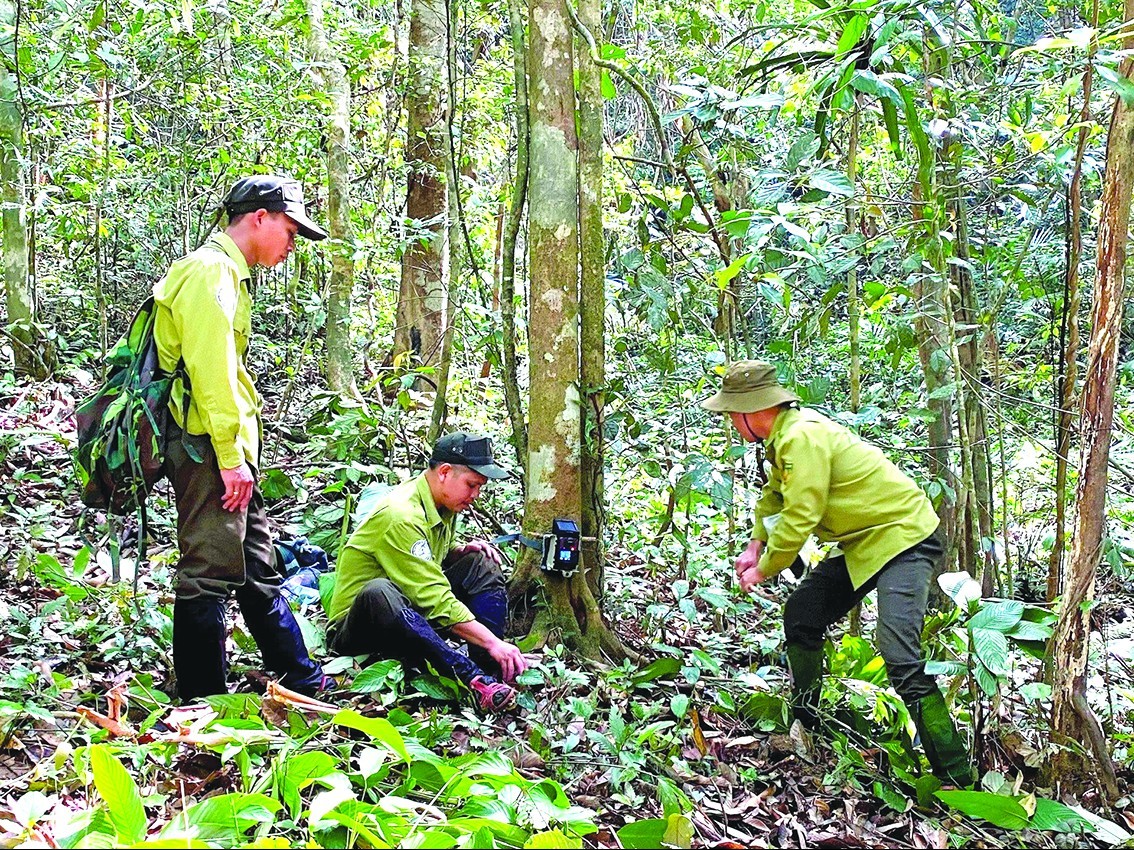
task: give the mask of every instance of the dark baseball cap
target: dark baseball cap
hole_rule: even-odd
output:
[[[447,434],[439,438],[434,447],[430,459],[431,463],[446,463],[464,465],[490,479],[498,479],[508,477],[509,473],[499,466],[495,464],[490,439],[485,436],[458,431]]]
[[[307,216],[302,186],[295,180],[274,175],[253,175],[239,179],[230,190],[223,203],[226,211],[230,217],[262,209],[272,212],[282,212],[298,225],[300,235],[312,240],[323,240],[329,235]]]

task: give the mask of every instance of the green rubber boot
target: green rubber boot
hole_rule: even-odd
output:
[[[802,723],[805,728],[813,731],[819,724],[819,707],[824,666],[824,654],[822,650],[810,650],[797,645],[790,644],[785,647],[793,682],[792,699],[794,717]]]
[[[943,695],[937,691],[907,706],[918,730],[922,746],[934,773],[944,784],[965,788],[971,787],[975,781],[966,742],[956,729]]]

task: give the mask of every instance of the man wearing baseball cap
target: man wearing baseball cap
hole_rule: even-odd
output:
[[[337,580],[329,611],[331,649],[342,655],[375,654],[417,664],[427,662],[468,686],[482,712],[505,711],[515,704],[516,690],[508,684],[527,667],[519,648],[503,640],[508,611],[500,551],[484,540],[454,546],[456,516],[471,506],[488,480],[507,477],[507,472],[495,464],[488,437],[456,431],[440,437],[433,449],[426,471],[384,493],[373,512],[350,537],[337,565]],[[468,657],[452,648],[441,633],[448,633],[470,644]]]
[[[793,564],[799,572],[797,556],[811,533],[839,548],[810,571],[790,596],[784,608],[785,645],[793,680],[793,707],[796,718],[811,729],[818,725],[826,632],[872,590],[878,590],[877,644],[895,691],[902,697],[919,731],[921,742],[935,774],[945,783],[964,787],[973,783],[967,746],[956,730],[947,705],[933,677],[926,673],[921,647],[921,634],[930,583],[944,551],[937,530],[939,520],[924,492],[875,447],[864,442],[846,428],[812,410],[800,408],[798,396],[780,385],[774,365],[758,361],[741,361],[728,366],[721,390],[701,404],[708,410],[727,413],[743,440],[763,442],[771,469],[757,505],[753,538],[734,566],[742,588],[748,592]]]
[[[234,593],[246,624],[261,651],[265,665],[290,689],[312,695],[324,685],[323,670],[311,660],[292,612],[280,594],[281,577],[275,569],[275,555],[263,500],[256,482],[261,446],[261,399],[245,364],[251,331],[250,267],[278,265],[294,250],[297,234],[318,241],[327,236],[307,215],[301,186],[291,179],[262,174],[238,180],[224,200],[228,225],[197,250],[176,261],[153,289],[156,308],[154,331],[161,369],[178,374],[169,406],[176,426],[169,436],[166,465],[177,503],[179,559],[174,580],[173,658],[179,696],[185,701],[227,691],[225,608],[229,593]]]

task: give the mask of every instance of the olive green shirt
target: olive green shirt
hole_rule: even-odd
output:
[[[179,379],[173,387],[170,405],[176,423],[190,434],[209,434],[221,470],[235,468],[246,462],[255,467],[259,463],[261,400],[245,362],[251,331],[250,271],[242,253],[230,237],[220,232],[209,239],[201,248],[174,262],[166,276],[153,287],[157,307],[154,330],[161,368],[172,372],[183,357],[191,388],[188,416],[182,421],[184,387]]]
[[[783,408],[765,442],[770,474],[757,505],[754,538],[767,541],[758,566],[765,577],[774,576],[792,564],[809,535],[814,533],[821,542],[836,542],[844,554],[853,586],[858,589],[894,557],[930,536],[940,522],[926,494],[874,446],[862,441],[848,429],[809,409]],[[779,515],[769,529],[763,520]]]
[[[329,618],[333,623],[346,616],[359,592],[372,580],[383,578],[393,581],[417,610],[430,621],[446,628],[475,619],[469,609],[457,599],[440,566],[454,544],[456,514],[436,506],[426,476],[422,474],[393,488],[380,498],[374,511],[350,537],[338,561],[336,583],[329,610]]]

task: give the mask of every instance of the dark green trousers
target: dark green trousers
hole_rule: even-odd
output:
[[[828,628],[842,618],[871,591],[877,589],[878,613],[876,640],[879,653],[885,661],[889,678],[896,692],[909,704],[938,691],[935,679],[925,673],[921,642],[921,634],[930,585],[935,568],[943,553],[941,540],[936,533],[890,560],[881,570],[860,588],[853,588],[843,556],[826,559],[810,571],[789,598],[784,611],[785,644],[812,651],[822,650]]]

